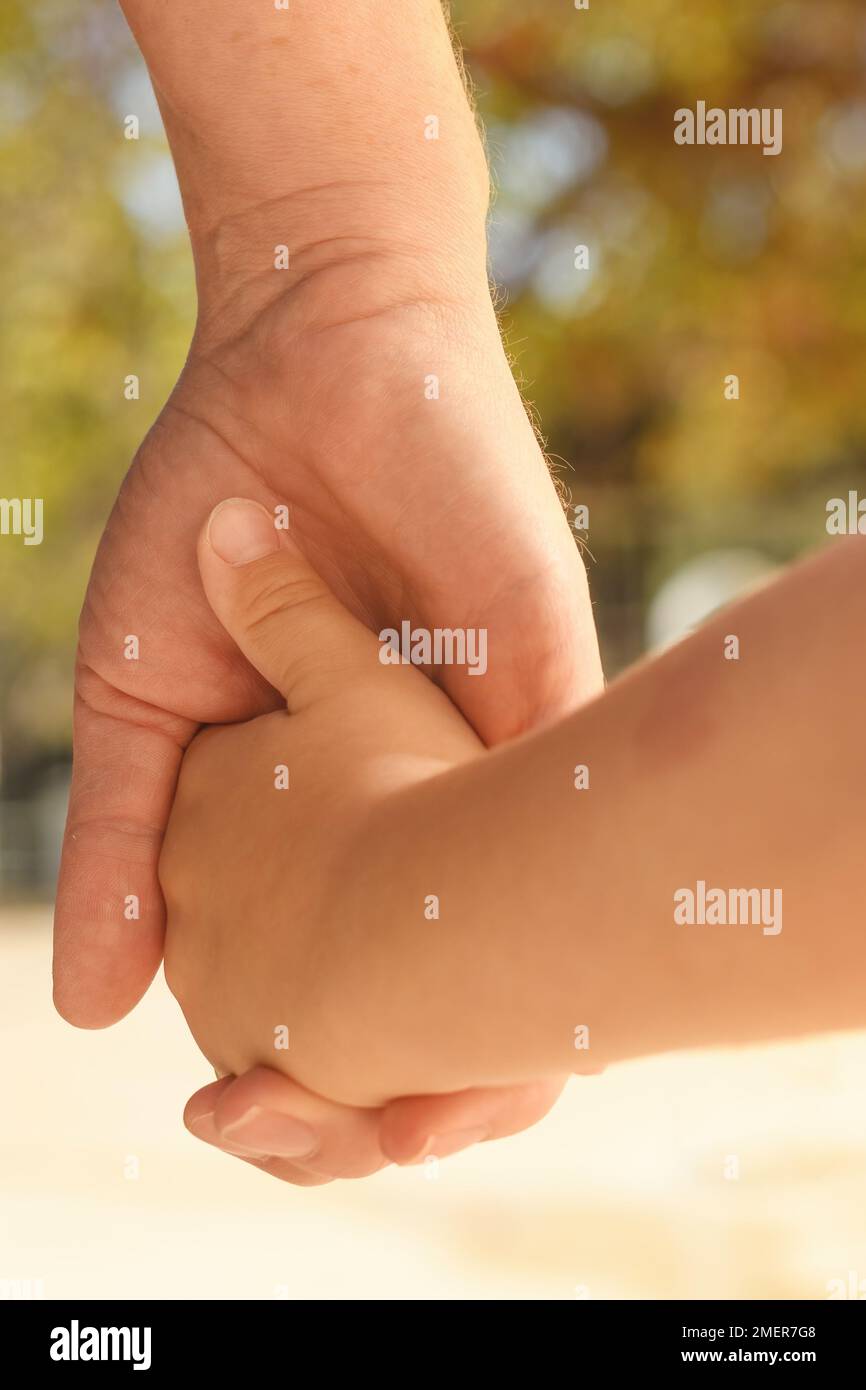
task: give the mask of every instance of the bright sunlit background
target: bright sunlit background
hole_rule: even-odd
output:
[[[177,188],[158,113],[138,53],[112,0],[6,0],[0,15],[0,346],[4,440],[0,494],[44,498],[48,543],[27,549],[0,537],[0,1003],[5,1119],[0,1157],[0,1294],[40,1287],[46,1296],[193,1297],[825,1297],[834,1279],[866,1295],[864,1039],[840,1038],[782,1048],[644,1062],[574,1084],[552,1117],[530,1135],[422,1169],[310,1192],[286,1188],[193,1142],[179,1125],[183,1100],[210,1077],[162,984],[111,1034],[77,1035],[52,1015],[48,993],[50,899],[68,777],[70,678],[76,619],[95,546],[125,468],[182,366],[194,314],[193,278]],[[567,501],[589,507],[589,530],[582,532],[609,674],[680,632],[747,585],[825,538],[825,502],[863,484],[866,415],[866,7],[851,0],[616,0],[576,13],[570,0],[454,0],[498,189],[491,221],[491,258],[515,371],[541,425]],[[674,146],[672,112],[701,98],[719,106],[784,108],[784,153]],[[124,400],[123,379],[133,369],[143,382],[140,401]],[[139,116],[141,140],[123,139],[123,118]],[[723,379],[740,375],[740,401],[725,400]],[[574,247],[591,247],[589,270],[575,271]]]

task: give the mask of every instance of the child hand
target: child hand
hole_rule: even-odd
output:
[[[267,512],[255,503],[234,500],[216,509],[200,542],[198,556],[205,592],[217,615],[253,666],[286,698],[287,709],[238,725],[212,728],[197,736],[185,757],[159,870],[167,905],[166,977],[203,1052],[220,1073],[239,1073],[258,1063],[284,1071],[311,1090],[349,1104],[376,1104],[389,1097],[353,1071],[353,1019],[335,1018],[328,1006],[328,970],[336,960],[344,982],[353,972],[352,909],[363,907],[364,863],[357,847],[395,793],[482,753],[482,743],[443,693],[411,665],[381,664],[376,637],[344,610]]]

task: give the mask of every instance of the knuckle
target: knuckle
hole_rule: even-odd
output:
[[[246,609],[246,624],[249,631],[272,624],[273,620],[287,613],[293,614],[302,609],[314,608],[326,602],[327,596],[320,582],[315,576],[303,574],[281,574],[270,579],[248,597]]]

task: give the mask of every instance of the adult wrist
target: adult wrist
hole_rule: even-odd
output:
[[[480,306],[489,300],[485,229],[486,203],[461,191],[435,197],[430,187],[392,175],[347,182],[332,188],[305,188],[257,202],[211,222],[205,219],[190,228],[198,292],[200,338],[224,338],[243,328],[273,303],[291,298],[296,303],[298,331],[369,317],[405,302],[441,302]]]
[[[451,44],[440,0],[351,0],[294,0],[290,11],[280,11],[257,0],[212,0],[205,13],[182,3],[166,7],[160,0],[121,0],[147,62],[172,149],[190,230],[201,295],[224,300],[258,282],[269,293],[275,264],[282,256],[282,275],[287,286],[330,256],[400,255],[404,249],[461,280],[468,259],[472,281],[480,281],[489,183],[485,157]]]

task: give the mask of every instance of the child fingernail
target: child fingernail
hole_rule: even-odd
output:
[[[258,503],[250,500],[233,498],[220,503],[211,514],[208,526],[208,540],[213,550],[226,563],[237,566],[244,565],[280,549],[280,538],[276,528],[274,516]]]
[[[451,1155],[463,1149],[485,1140],[491,1136],[492,1130],[490,1126],[485,1126],[461,1130],[456,1130],[443,1135],[434,1135],[429,1138],[415,1161],[428,1156],[443,1158]]]
[[[309,1126],[291,1117],[253,1105],[240,1119],[222,1127],[221,1136],[244,1148],[260,1154],[290,1158],[303,1158],[312,1156],[319,1147],[319,1138]]]

